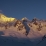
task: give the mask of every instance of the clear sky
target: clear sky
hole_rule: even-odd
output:
[[[29,19],[33,19],[35,17],[41,19],[46,19],[46,0],[0,0],[0,10],[2,10],[2,14],[3,13],[8,16],[10,17],[14,17],[18,19],[20,19],[24,17],[27,17]]]

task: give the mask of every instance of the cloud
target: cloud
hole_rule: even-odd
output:
[[[0,13],[2,13],[2,10],[0,10]]]

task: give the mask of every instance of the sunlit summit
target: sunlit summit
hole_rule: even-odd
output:
[[[14,21],[15,18],[8,17],[3,14],[0,13],[0,21],[7,22]]]

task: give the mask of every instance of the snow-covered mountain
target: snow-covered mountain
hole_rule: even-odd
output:
[[[30,20],[25,17],[25,18],[22,18],[21,20],[19,20],[15,18],[7,17],[4,14],[0,14],[0,40],[1,42],[0,42],[1,44],[0,45],[2,46],[2,44],[4,42],[5,39],[7,41],[7,37],[10,41],[8,41],[9,42],[11,41],[11,39],[14,39],[13,41],[15,42],[16,41],[15,39],[17,38],[18,41],[19,41],[19,43],[23,44],[24,43],[25,44],[24,46],[31,46],[32,45],[33,46],[33,43],[35,46],[40,46],[42,42],[39,41],[42,41],[43,39],[46,38],[46,20],[40,20],[35,18],[34,19]],[[30,45],[26,45],[26,43],[28,44],[28,41]],[[21,39],[23,39],[23,41],[21,42]],[[39,42],[41,43],[39,44]],[[44,36],[45,36],[45,37]],[[43,38],[44,37],[44,38]],[[19,40],[18,39],[19,39]],[[26,40],[25,39],[26,39]],[[2,40],[3,40],[3,41]],[[15,41],[14,40],[15,40]],[[20,40],[20,41],[19,40]],[[45,41],[46,42],[46,41]],[[7,42],[6,42],[7,43]],[[4,44],[5,44],[5,43]]]
[[[0,22],[10,22],[16,20],[15,18],[5,16],[5,15],[0,13]]]

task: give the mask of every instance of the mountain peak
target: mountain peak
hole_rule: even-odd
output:
[[[15,18],[5,16],[4,14],[0,13],[0,22],[10,22],[14,20]]]
[[[29,20],[25,17],[23,18],[21,19],[23,20]]]

